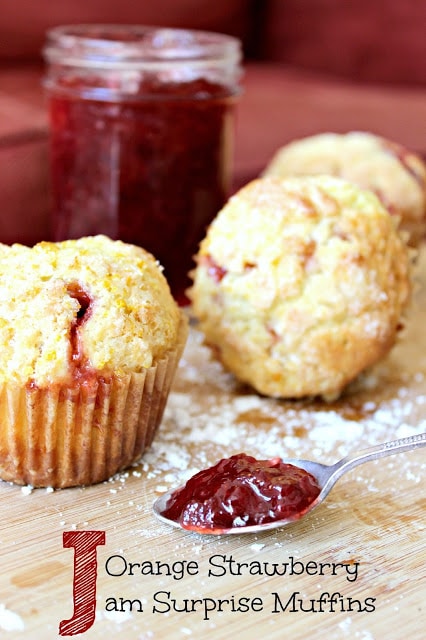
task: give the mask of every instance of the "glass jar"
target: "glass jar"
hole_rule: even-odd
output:
[[[241,43],[237,38],[209,32],[122,25],[74,25],[54,28],[48,31],[44,54],[47,65],[44,83],[48,97],[51,136],[50,150],[53,205],[52,230],[54,241],[102,233],[110,237],[139,245],[153,253],[163,266],[173,293],[179,302],[184,302],[184,291],[190,282],[187,274],[193,264],[192,259],[209,223],[223,205],[229,194],[231,174],[234,105],[240,92],[241,62]]]

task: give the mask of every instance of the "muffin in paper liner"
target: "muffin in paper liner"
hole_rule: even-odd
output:
[[[60,488],[97,483],[106,480],[139,459],[152,442],[161,420],[177,366],[185,345],[188,330],[186,318],[182,311],[177,345],[155,364],[142,372],[121,374],[112,373],[108,378],[100,373],[87,384],[62,385],[54,384],[44,389],[30,383],[24,386],[11,382],[0,383],[0,479],[40,487]]]

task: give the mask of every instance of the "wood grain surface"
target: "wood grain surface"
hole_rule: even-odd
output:
[[[192,331],[159,433],[140,464],[100,485],[56,491],[0,484],[2,517],[0,527],[0,637],[31,640],[59,638],[59,622],[73,615],[73,549],[63,547],[63,532],[78,530],[105,531],[106,544],[98,547],[96,622],[81,636],[90,640],[120,637],[130,640],[197,638],[298,639],[422,640],[425,623],[425,449],[421,449],[363,465],[343,476],[326,501],[303,520],[286,527],[259,535],[203,536],[174,529],[157,522],[150,509],[155,496],[221,457],[242,451],[261,457],[299,457],[331,462],[362,447],[426,430],[426,251],[422,251],[417,267],[419,286],[400,341],[388,358],[336,403],[283,402],[262,398],[238,384],[212,360],[195,327]],[[134,601],[130,612],[124,600]]]

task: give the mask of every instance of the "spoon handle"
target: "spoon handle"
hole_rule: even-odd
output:
[[[323,487],[322,492],[327,493],[339,478],[345,473],[351,469],[361,464],[384,457],[426,446],[426,433],[423,433],[387,442],[364,449],[356,453],[349,455],[330,467],[329,466],[330,475]]]

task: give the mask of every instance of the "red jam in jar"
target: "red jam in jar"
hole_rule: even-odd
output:
[[[181,524],[184,528],[195,531],[224,530],[235,527],[243,527],[287,519],[297,519],[307,510],[321,492],[315,477],[303,469],[284,462],[279,458],[268,460],[259,460],[242,453],[221,460],[213,466],[196,474],[188,480],[185,486],[175,491],[169,499],[161,515]]]
[[[104,25],[77,25],[55,28],[48,32],[44,54],[48,64],[44,83],[48,93],[51,134],[51,177],[53,200],[52,233],[55,241],[102,233],[110,237],[142,246],[155,255],[163,266],[173,293],[179,302],[185,303],[184,290],[190,283],[187,273],[193,266],[192,259],[209,223],[221,208],[229,194],[232,155],[233,113],[239,89],[241,51],[239,41],[232,37],[207,32],[134,26]]]

